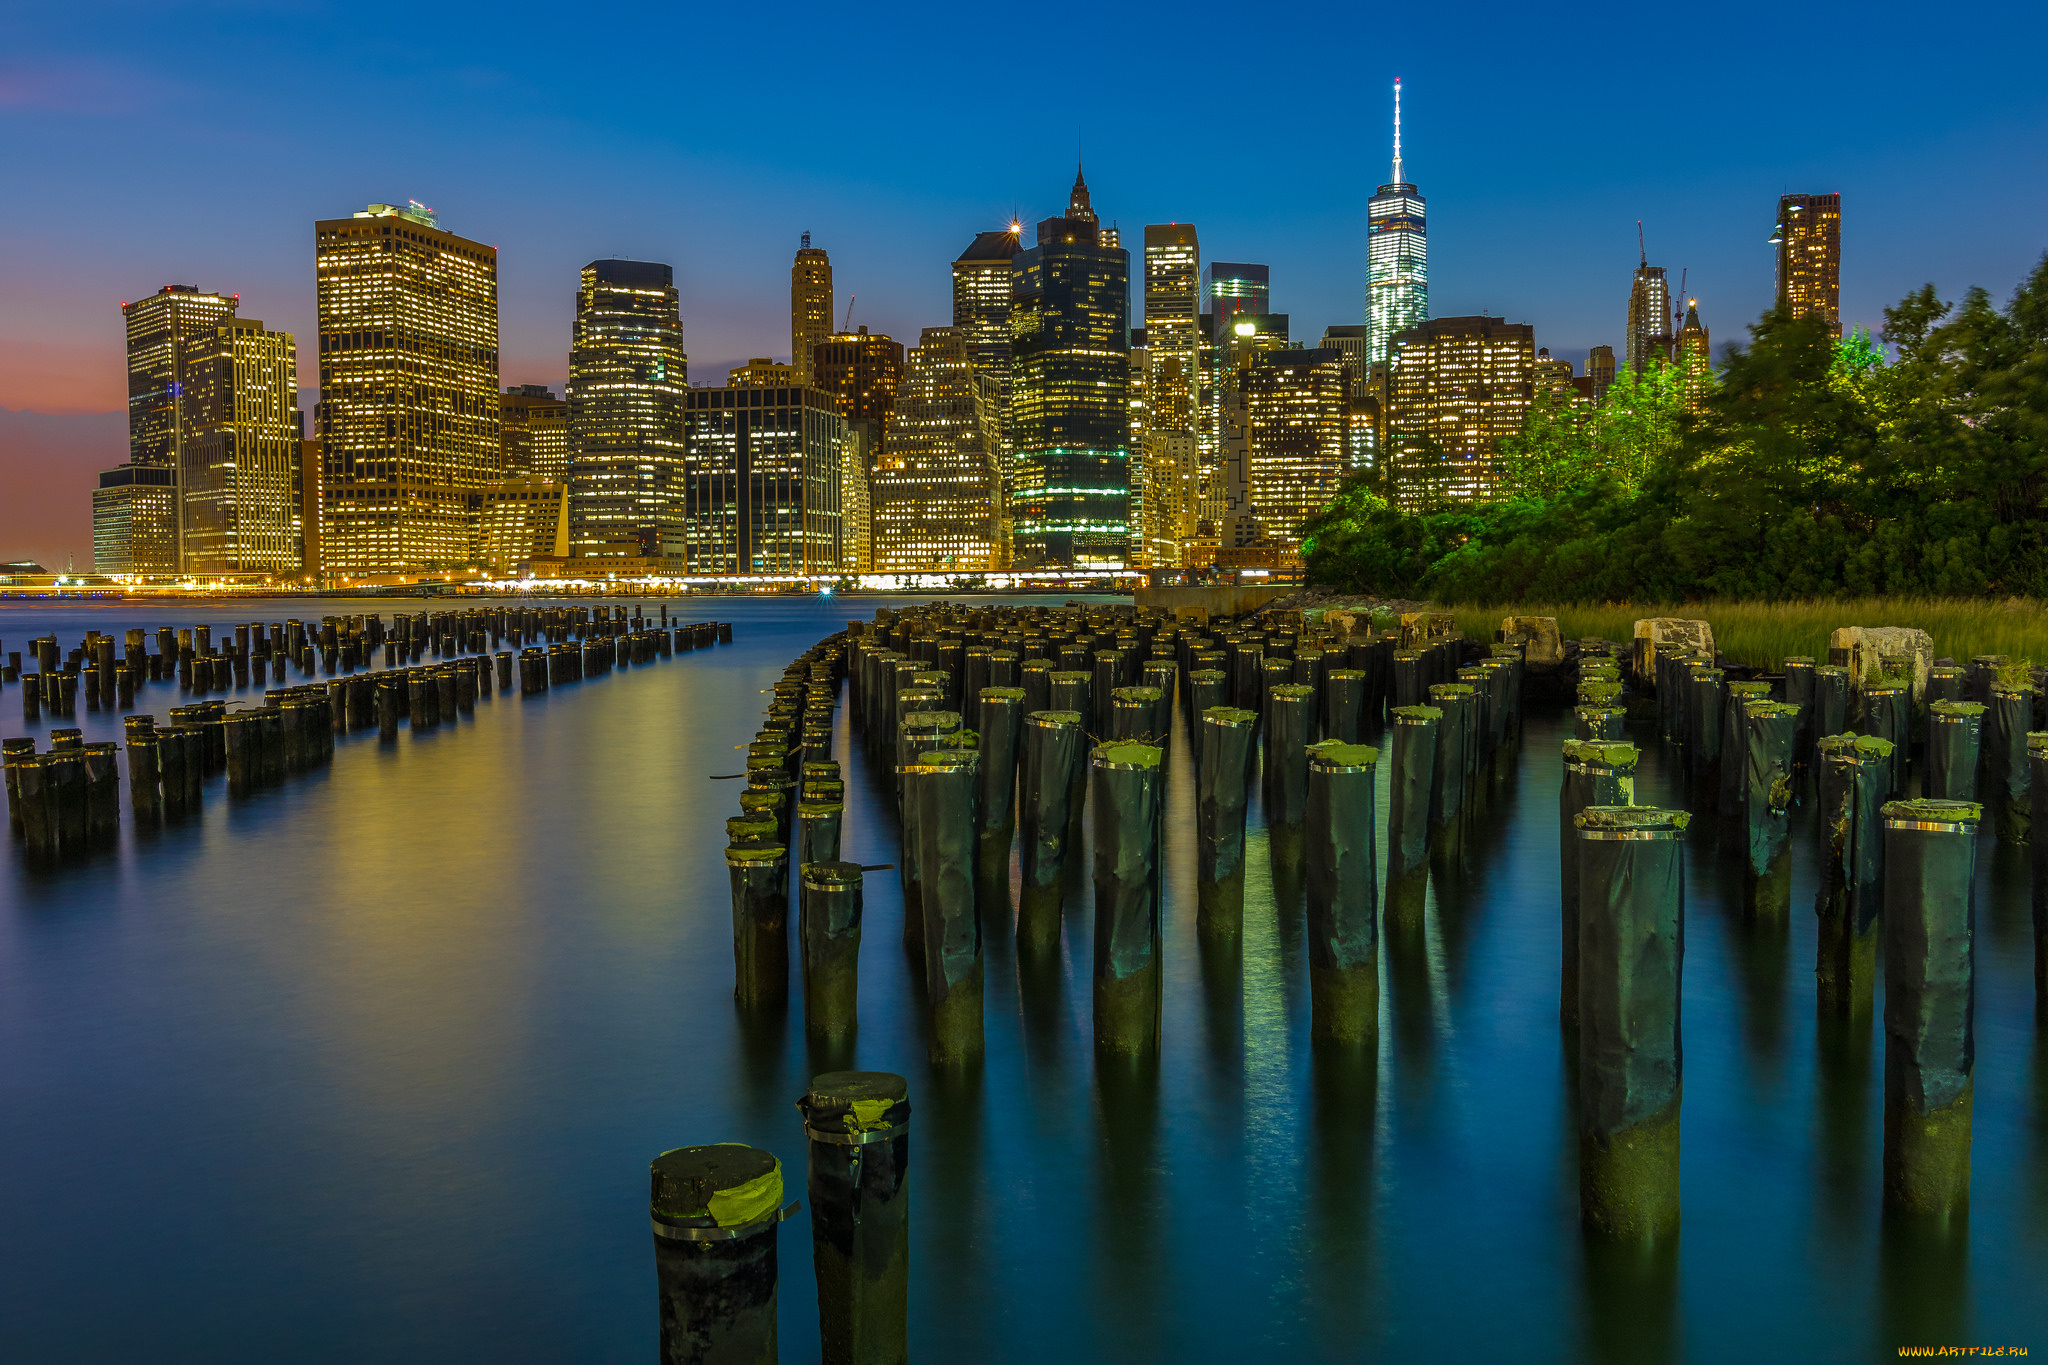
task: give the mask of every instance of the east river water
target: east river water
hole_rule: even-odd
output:
[[[740,755],[786,662],[877,599],[694,599],[672,611],[735,622],[735,643],[525,697],[500,693],[457,722],[381,745],[374,730],[340,737],[331,765],[233,802],[216,776],[199,819],[137,837],[125,809],[119,849],[37,873],[14,844],[0,859],[0,1361],[649,1361],[657,1336],[646,1163],[671,1146],[737,1140],[776,1151],[799,1198],[805,1149],[794,1104],[811,1071],[797,996],[786,1020],[746,1023],[736,1014],[722,820],[734,812]],[[1479,806],[1461,859],[1435,872],[1425,958],[1383,961],[1378,1058],[1334,1059],[1311,1050],[1301,902],[1274,892],[1255,803],[1242,952],[1205,955],[1194,934],[1193,785],[1182,731],[1167,775],[1164,1048],[1154,1077],[1099,1078],[1090,1041],[1090,891],[1075,879],[1058,970],[1021,973],[1000,911],[987,918],[986,1063],[977,1076],[940,1078],[928,1068],[893,872],[868,877],[856,1065],[906,1074],[912,1097],[912,1349],[924,1361],[1487,1360],[1870,1361],[1906,1345],[2048,1345],[2048,1032],[2035,1023],[2025,850],[1982,837],[1977,885],[1975,1131],[1968,1237],[1945,1246],[1887,1226],[1880,1214],[1882,1026],[1839,1029],[1814,1015],[1816,833],[1811,802],[1797,815],[1790,929],[1748,927],[1739,909],[1738,851],[1703,816],[1689,833],[1683,1007],[1683,1228],[1675,1256],[1645,1264],[1586,1243],[1579,1229],[1572,1101],[1557,1014],[1559,746],[1569,715],[1532,707],[1518,765]],[[53,630],[70,650],[85,631],[460,607],[462,602],[0,603],[5,650]],[[848,764],[845,857],[898,863],[894,823],[841,705],[837,756]],[[783,1359],[818,1358],[807,1214],[780,1228]],[[1671,769],[1647,732],[1637,802],[1682,805]],[[74,723],[91,739],[118,738],[119,716],[80,707]],[[0,688],[0,736],[24,734],[19,687]],[[166,720],[177,685],[155,684],[136,703]]]

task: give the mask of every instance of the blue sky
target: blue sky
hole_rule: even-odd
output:
[[[694,379],[713,382],[752,354],[786,354],[788,258],[806,228],[833,254],[841,314],[907,341],[950,318],[947,264],[976,231],[1061,208],[1081,135],[1097,210],[1127,229],[1170,219],[1197,223],[1205,259],[1265,262],[1299,336],[1361,315],[1364,201],[1387,173],[1391,79],[1403,77],[1408,173],[1429,198],[1432,313],[1488,312],[1535,324],[1538,342],[1570,356],[1620,339],[1640,217],[1654,262],[1684,270],[1717,341],[1736,336],[1770,300],[1772,211],[1781,191],[1841,191],[1845,200],[1844,316],[1877,323],[1883,305],[1929,279],[1949,294],[1981,282],[2002,298],[2048,245],[2048,83],[2038,74],[2048,23],[2041,5],[1727,4],[1716,7],[1215,5],[1096,7],[694,5],[596,7],[238,2],[13,6],[0,34],[0,164],[12,210],[0,228],[0,410],[87,414],[121,406],[119,303],[172,281],[241,294],[245,314],[306,336],[314,329],[311,222],[379,200],[422,199],[450,229],[500,247],[504,382],[561,382],[577,267],[611,254],[675,265]]]

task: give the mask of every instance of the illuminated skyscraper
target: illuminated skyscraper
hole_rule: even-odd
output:
[[[1140,556],[1135,562],[1154,568],[1176,567],[1184,562],[1183,544],[1192,539],[1199,514],[1201,482],[1197,440],[1201,417],[1200,252],[1197,231],[1192,224],[1154,224],[1144,228],[1145,277],[1144,316],[1146,344],[1144,441],[1133,450],[1139,460],[1144,492],[1133,542]]]
[[[568,403],[543,384],[508,387],[500,397],[502,473],[507,478],[531,477],[566,484],[569,464]]]
[[[187,373],[192,430],[184,444],[178,480],[183,512],[183,568],[188,574],[293,576],[301,569],[301,426],[297,398],[296,346],[291,334],[266,330],[260,321],[236,318],[217,326],[213,345]]]
[[[671,267],[667,264],[600,259],[581,271],[567,389],[571,454],[570,538],[572,555],[640,558],[677,557],[683,554],[684,394],[688,391],[687,360]]]
[[[1391,182],[1381,185],[1368,202],[1368,245],[1367,358],[1372,364],[1388,361],[1394,336],[1428,319],[1426,203],[1414,184],[1405,181],[1401,144],[1400,79],[1394,81],[1394,132]]]
[[[1035,245],[1013,259],[1013,365],[1011,431],[1016,460],[1012,512],[1016,567],[1114,568],[1128,556],[1128,253],[1120,247],[1105,247],[1084,181],[1077,176],[1067,215],[1040,222]]]
[[[175,486],[197,409],[192,370],[217,347],[217,328],[234,317],[240,297],[203,293],[190,285],[168,285],[143,300],[122,304],[127,344],[130,456],[127,467],[102,475],[101,486],[109,495],[95,498],[95,507],[106,507],[109,563],[125,558],[123,567],[108,572],[169,573],[180,570],[181,499],[161,490]]]
[[[729,386],[687,390],[686,569],[692,574],[750,575],[838,573],[845,565],[840,486],[845,429],[834,395],[814,388]]]
[[[500,470],[496,249],[440,229],[433,211],[415,202],[402,207],[375,203],[351,218],[315,222],[321,389],[316,425],[325,458],[320,543],[323,572],[333,578],[415,573],[464,566],[472,559],[475,498]]]
[[[1267,265],[1214,262],[1208,268],[1210,302],[1214,333],[1219,340],[1225,335],[1240,314],[1264,315],[1270,311],[1270,271]]]
[[[1646,251],[1641,245],[1641,226],[1639,222],[1640,265],[1633,277],[1628,307],[1625,349],[1625,360],[1631,372],[1640,375],[1652,360],[1667,362],[1671,359],[1670,298],[1665,268],[1648,266]]]
[[[818,345],[814,353],[813,386],[836,395],[842,416],[849,422],[873,421],[879,438],[885,440],[904,370],[904,347],[884,334],[871,334],[864,325],[855,332],[834,334]]]
[[[1710,334],[1698,317],[1695,299],[1688,299],[1682,327],[1676,341],[1676,358],[1686,407],[1695,412],[1703,410],[1706,398],[1714,383],[1711,361]]]
[[[1191,558],[1190,563],[1207,563],[1210,552],[1259,543],[1263,537],[1251,500],[1250,414],[1246,380],[1267,353],[1290,350],[1288,315],[1239,312],[1228,327],[1216,331],[1209,388],[1214,422],[1213,466],[1205,468],[1200,529],[1197,538],[1200,554]]]
[[[1497,478],[1495,459],[1501,438],[1519,432],[1534,396],[1535,349],[1532,326],[1480,316],[1433,319],[1396,336],[1390,383],[1387,445],[1394,461],[1397,501],[1410,508],[1443,500],[1471,500],[1485,496]]]
[[[835,299],[831,264],[825,250],[812,247],[810,232],[802,233],[801,245],[795,256],[791,273],[791,312],[792,362],[800,386],[812,383],[815,348],[829,338],[833,331]]]
[[[877,457],[870,485],[874,570],[955,573],[983,572],[1003,567],[1000,471],[983,438],[982,402],[973,365],[973,338],[966,328],[926,328],[909,357],[894,420]]]
[[[1781,195],[1776,229],[1769,241],[1778,247],[1776,277],[1777,307],[1796,317],[1818,316],[1826,320],[1838,338],[1841,334],[1839,299],[1841,196],[1836,193]]]
[[[1247,422],[1245,468],[1249,512],[1266,542],[1290,550],[1299,548],[1301,525],[1321,511],[1334,496],[1347,471],[1349,388],[1344,354],[1336,349],[1266,350],[1241,378]]]
[[[966,336],[977,380],[984,391],[983,413],[990,426],[984,438],[1007,482],[1012,464],[1008,423],[1012,379],[1011,290],[1012,261],[1021,248],[1021,224],[1014,223],[1006,230],[977,233],[972,243],[952,264],[953,296],[952,325]]]

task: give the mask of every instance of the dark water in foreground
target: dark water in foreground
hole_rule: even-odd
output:
[[[0,857],[0,1361],[647,1361],[655,1351],[646,1161],[673,1145],[737,1139],[777,1151],[800,1195],[803,1144],[793,1103],[810,1071],[800,1018],[745,1028],[734,1012],[721,820],[735,808],[735,760],[787,659],[875,602],[724,599],[680,608],[737,622],[736,644],[522,699],[501,694],[459,723],[380,747],[374,732],[341,740],[331,767],[231,805],[218,778],[198,824],[137,838],[125,817],[120,851],[45,874]],[[1155,1076],[1098,1076],[1089,1041],[1089,895],[1072,896],[1060,970],[1022,980],[1002,924],[988,927],[987,1065],[976,1079],[943,1083],[927,1069],[891,873],[869,878],[857,1062],[909,1076],[913,1101],[913,1343],[923,1360],[1504,1359],[1869,1360],[1903,1343],[2048,1346],[2048,1036],[2034,1022],[2025,849],[1980,845],[1973,1209],[1965,1245],[1947,1251],[1880,1227],[1882,1037],[1815,1025],[1812,814],[1802,814],[1789,934],[1746,929],[1707,820],[1695,825],[1687,892],[1683,1233],[1672,1261],[1640,1266],[1589,1253],[1579,1234],[1572,1115],[1556,1013],[1558,744],[1569,718],[1533,714],[1517,770],[1494,788],[1459,863],[1438,868],[1424,960],[1384,959],[1379,1058],[1338,1063],[1311,1052],[1300,902],[1273,895],[1257,808],[1243,952],[1205,958],[1193,935],[1192,787],[1181,734],[1169,778],[1165,1048]],[[247,603],[219,608],[0,607],[6,649],[42,632],[255,618]],[[781,1228],[783,1358],[817,1358],[808,1220]],[[895,836],[869,772],[848,771],[847,857],[895,863]],[[1679,805],[1652,747],[1636,799]],[[23,733],[18,688],[0,689],[0,736]],[[114,738],[119,718],[79,707],[88,738]],[[139,704],[162,715],[183,697],[159,684]],[[322,603],[260,612],[318,618]],[[841,759],[858,758],[841,709]]]

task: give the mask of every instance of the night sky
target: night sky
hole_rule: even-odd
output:
[[[1206,260],[1265,262],[1297,338],[1362,318],[1365,200],[1388,173],[1392,78],[1403,77],[1407,173],[1429,199],[1432,314],[1490,313],[1535,324],[1538,343],[1577,360],[1599,342],[1619,346],[1640,217],[1653,263],[1682,270],[1719,347],[1770,303],[1774,201],[1785,190],[1844,194],[1843,319],[1880,324],[1882,306],[1927,280],[1951,296],[1978,282],[2002,300],[2047,246],[2048,10],[2038,5],[1410,6],[650,6],[579,10],[511,5],[249,3],[15,5],[0,33],[0,157],[9,203],[0,275],[0,556],[89,557],[89,474],[124,457],[120,304],[173,281],[242,295],[242,313],[301,336],[315,332],[311,223],[380,201],[429,203],[448,229],[500,247],[503,382],[562,383],[577,267],[608,255],[675,265],[694,380],[714,383],[750,355],[788,355],[788,261],[804,229],[833,255],[840,315],[913,344],[920,327],[950,322],[948,263],[977,231],[1062,209],[1080,142],[1097,211],[1136,245],[1145,222],[1194,221]]]

